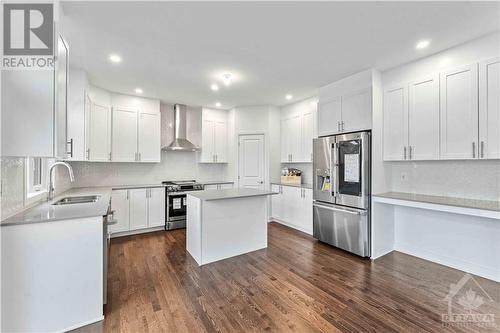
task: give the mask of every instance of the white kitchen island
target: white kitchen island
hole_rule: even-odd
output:
[[[187,196],[187,250],[199,265],[205,264],[257,250],[267,247],[268,195],[276,194],[274,192],[245,188],[236,188],[234,189],[208,190],[203,191],[189,192]]]

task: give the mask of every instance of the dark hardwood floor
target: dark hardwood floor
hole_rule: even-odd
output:
[[[87,331],[124,332],[370,332],[468,332],[500,330],[500,284],[482,278],[474,277],[494,301],[483,305],[483,312],[496,314],[497,327],[461,326],[444,326],[441,317],[447,310],[446,296],[451,283],[456,283],[464,276],[462,272],[403,254],[394,252],[374,261],[360,258],[316,241],[312,237],[273,222],[269,226],[269,245],[267,249],[213,263],[199,268],[185,250],[185,229],[112,239],[108,280],[109,290],[104,323],[89,327]]]

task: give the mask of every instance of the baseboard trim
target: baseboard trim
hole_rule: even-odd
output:
[[[111,238],[114,238],[128,236],[133,235],[146,233],[164,230],[164,226],[158,226],[156,227],[141,229],[127,231],[119,232],[111,234]]]
[[[312,230],[307,230],[296,226],[292,224],[286,222],[282,220],[273,217],[269,217],[269,222],[275,222],[286,226],[294,229],[305,233],[312,236],[313,234]]]
[[[500,271],[490,269],[490,268],[463,260],[462,260],[431,251],[412,246],[409,244],[399,242],[395,244],[395,250],[399,252],[414,256],[426,260],[469,273],[488,279],[498,282],[500,282]]]

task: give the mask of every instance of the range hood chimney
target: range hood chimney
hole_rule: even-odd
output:
[[[197,151],[199,148],[187,140],[187,129],[186,131],[187,123],[187,109],[186,105],[176,104],[174,106],[174,120],[175,124],[174,131],[174,139],[170,145],[162,148],[163,150],[176,151]]]

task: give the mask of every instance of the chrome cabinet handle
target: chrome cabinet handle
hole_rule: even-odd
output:
[[[343,121],[341,121],[341,131],[344,131],[344,126],[345,122]]]
[[[409,146],[409,158],[411,161],[412,157],[412,146]]]
[[[109,151],[108,156],[109,161],[113,160],[112,159],[112,153],[110,152]]]
[[[70,145],[70,151],[68,152],[67,153],[71,159],[72,157],[73,159],[73,138],[72,138],[66,143]]]
[[[480,144],[481,153],[479,154],[481,154],[481,158],[484,158],[484,141],[481,141]]]
[[[337,123],[338,127],[337,125],[338,129],[338,132],[342,131],[340,129],[340,121],[338,121]]]
[[[404,146],[404,160],[408,159],[407,158],[407,148],[408,147]]]
[[[141,161],[141,154],[139,151],[138,156],[138,161]]]
[[[86,159],[89,160],[90,160],[90,151],[89,147],[86,151]]]
[[[475,158],[476,156],[475,142],[472,142],[472,157]]]

